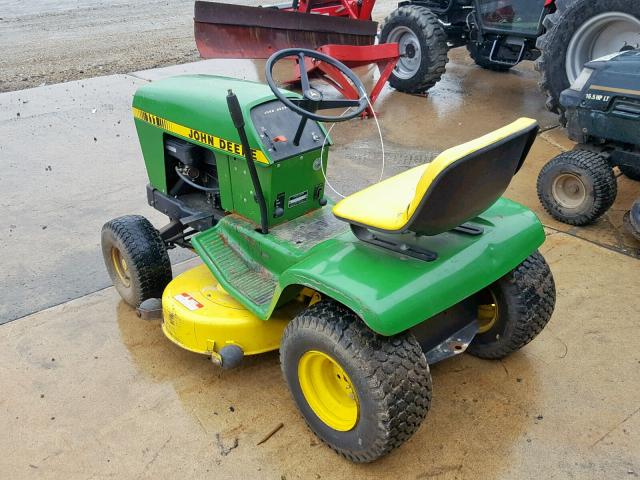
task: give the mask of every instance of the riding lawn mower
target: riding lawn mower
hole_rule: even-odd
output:
[[[314,50],[297,48],[277,52],[266,62],[266,84],[208,75],[187,75],[160,80],[140,87],[133,98],[133,115],[148,175],[147,197],[150,205],[167,215],[169,224],[158,230],[142,216],[124,216],[107,222],[102,229],[102,249],[106,267],[119,294],[144,318],[159,318],[166,337],[180,347],[207,356],[221,368],[237,367],[245,357],[279,349],[282,371],[294,401],[311,430],[332,449],[355,462],[371,462],[401,445],[419,428],[429,409],[432,393],[429,365],[465,352],[484,359],[500,359],[524,347],[542,331],[555,309],[555,288],[551,271],[538,249],[546,237],[542,225],[530,210],[502,196],[514,175],[520,170],[539,130],[536,121],[524,117],[503,128],[443,152],[435,160],[374,184],[335,203],[325,196],[325,177],[331,141],[322,122],[341,122],[360,115],[369,105],[361,81],[345,64]],[[276,62],[294,58],[302,65],[308,60],[327,63],[362,93],[360,99],[332,98],[311,84],[303,68],[301,72],[302,95],[278,88],[272,74]],[[203,263],[173,278],[167,250],[178,246],[194,250]],[[324,110],[349,109],[339,115]]]
[[[568,224],[582,226],[596,221],[613,205],[617,194],[617,184],[614,168],[618,168],[623,175],[635,181],[640,181],[640,50],[632,50],[600,58],[586,64],[578,78],[571,87],[563,92],[560,99],[569,136],[577,144],[574,150],[560,154],[545,165],[539,175],[537,183],[538,196],[545,209],[556,219]],[[628,230],[640,239],[640,200],[625,216],[624,222]]]

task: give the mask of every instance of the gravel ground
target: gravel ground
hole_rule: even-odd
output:
[[[110,74],[128,72],[195,61],[199,58],[193,37],[193,0],[150,0],[131,2],[119,0],[0,0],[0,43],[2,50],[0,57],[0,92],[19,90],[49,84]],[[382,19],[395,5],[395,0],[381,0],[376,6],[373,18]],[[228,3],[255,5],[270,3],[269,0],[234,0]]]
[[[114,0],[40,0],[33,2],[18,0],[0,0],[0,43],[4,52],[0,56],[0,92],[18,90],[37,86],[115,73],[121,73],[193,61],[199,59],[193,38],[193,0],[149,0],[142,2],[125,2]]]

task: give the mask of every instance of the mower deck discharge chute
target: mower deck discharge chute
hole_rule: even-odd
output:
[[[294,401],[310,428],[335,451],[356,462],[371,462],[401,445],[419,428],[429,409],[432,388],[429,365],[466,351],[481,358],[499,359],[522,348],[544,328],[554,310],[555,290],[552,274],[538,249],[545,237],[542,225],[530,210],[501,196],[523,164],[539,128],[534,120],[524,118],[478,139],[447,150],[430,163],[409,170],[331,204],[324,191],[330,141],[321,122],[341,122],[362,114],[368,106],[366,98],[332,98],[310,85],[306,69],[301,70],[302,95],[277,88],[272,73],[275,63],[289,56],[326,63],[350,81],[357,92],[365,89],[355,73],[338,61],[315,50],[291,49],[272,55],[265,65],[267,85],[217,76],[191,75],[164,79],[143,86],[134,94],[133,114],[149,178],[148,203],[169,217],[169,224],[158,231],[142,216],[123,216],[104,224],[101,243],[107,269],[120,295],[145,318],[161,312],[163,333],[178,346],[206,355],[225,369],[239,364],[244,356],[279,349],[283,374]],[[173,278],[167,249],[179,246],[196,250],[203,264]],[[324,111],[351,108],[340,117]]]
[[[278,50],[293,47],[315,49],[327,44],[350,45],[360,46],[373,44],[377,30],[377,23],[367,20],[359,20],[343,16],[326,15],[289,9],[281,9],[274,7],[254,7],[202,1],[197,1],[195,5],[195,38],[200,55],[204,58],[242,58],[265,59]],[[321,4],[321,8],[327,8],[326,4]]]

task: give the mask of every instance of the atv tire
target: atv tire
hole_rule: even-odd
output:
[[[102,228],[101,241],[103,256],[108,273],[115,287],[125,302],[134,307],[138,307],[144,301],[151,298],[161,298],[164,289],[172,278],[171,263],[164,243],[159,233],[145,217],[137,215],[129,215],[114,219],[106,223]]]
[[[485,359],[500,359],[520,349],[536,337],[544,328],[550,319],[554,310],[556,296],[554,279],[547,263],[542,255],[536,251],[513,270],[483,291],[478,298],[483,296],[492,300],[480,300],[479,313],[485,307],[494,307],[493,317],[484,317],[485,323],[480,322],[480,330],[467,349],[470,354]]]
[[[280,349],[280,357],[283,374],[293,398],[310,429],[328,446],[346,458],[358,463],[371,462],[397,448],[417,431],[428,411],[431,399],[431,379],[428,365],[420,346],[412,334],[407,332],[391,337],[384,337],[373,332],[351,310],[331,300],[323,300],[307,308],[289,323],[284,333]]]
[[[640,167],[638,166],[620,165],[618,166],[623,175],[628,178],[635,181],[640,181]]]
[[[475,64],[484,69],[499,72],[506,72],[510,70],[514,65],[507,65],[499,63],[494,62],[485,56],[481,54],[476,43],[472,42],[467,45],[467,49],[469,53],[471,58],[474,60]]]
[[[536,47],[542,52],[536,63],[536,68],[541,74],[539,85],[547,97],[546,105],[549,110],[555,113],[562,113],[559,101],[561,92],[570,86],[570,81],[567,71],[567,58],[572,40],[582,26],[599,15],[621,13],[640,19],[640,2],[633,0],[556,0],[557,9],[555,13],[547,15],[543,22],[546,32],[537,39]],[[593,59],[589,58],[585,62]]]
[[[540,202],[548,213],[557,220],[570,225],[582,226],[593,222],[605,213],[613,204],[617,195],[617,184],[612,168],[603,156],[594,152],[583,150],[574,150],[559,155],[545,165],[538,176],[537,185],[537,191]]]
[[[389,79],[390,85],[399,91],[414,94],[424,94],[439,81],[444,73],[448,59],[447,36],[436,15],[426,7],[415,5],[407,5],[398,8],[385,19],[380,36],[380,43],[399,43],[401,56]]]

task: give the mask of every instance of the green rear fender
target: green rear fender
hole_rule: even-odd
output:
[[[284,271],[279,278],[279,291],[285,294],[296,286],[307,286],[349,307],[375,332],[387,336],[402,332],[447,309],[483,289],[513,269],[538,248],[544,241],[544,231],[535,214],[514,202],[501,199],[474,222],[483,225],[486,233],[476,237],[455,233],[448,233],[433,237],[423,237],[423,246],[439,253],[439,258],[431,263],[402,256],[359,241],[349,231],[314,247],[304,259]]]

